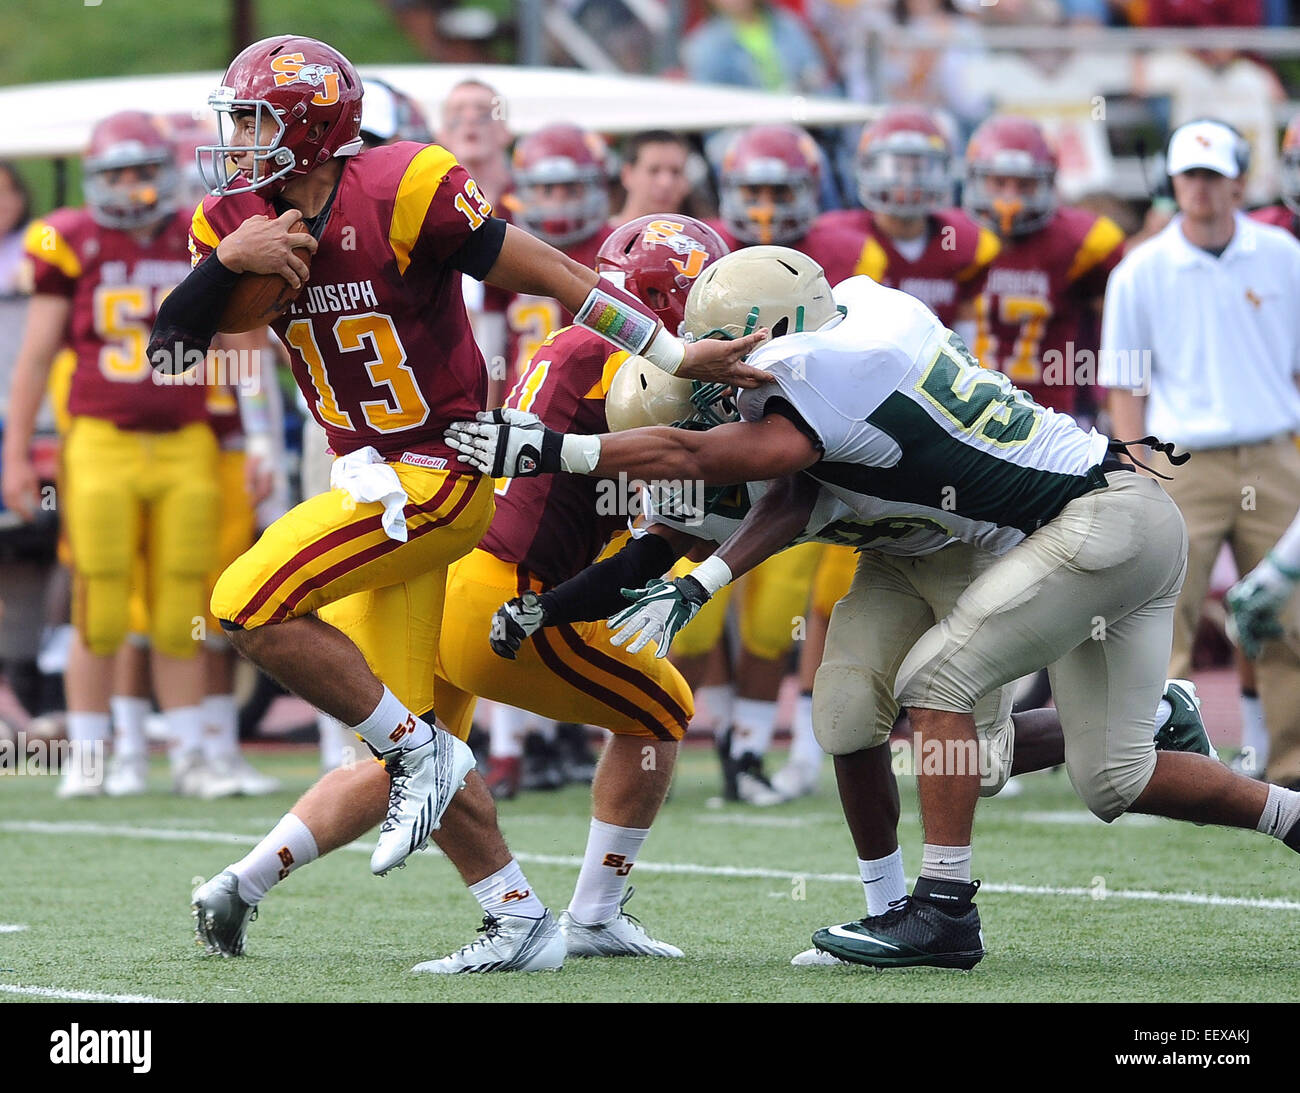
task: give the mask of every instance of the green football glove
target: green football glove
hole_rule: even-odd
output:
[[[653,640],[657,645],[656,658],[665,657],[676,634],[691,621],[711,596],[692,575],[667,581],[655,580],[642,589],[621,589],[622,595],[635,602],[608,619],[607,626],[617,631],[611,638],[611,645],[620,646],[635,638],[627,648],[628,653],[636,654]]]
[[[1248,659],[1255,659],[1259,656],[1263,643],[1283,636],[1284,630],[1278,616],[1295,590],[1296,576],[1282,568],[1269,554],[1246,576],[1230,588],[1224,597],[1227,610],[1227,631],[1229,638],[1237,644]]]

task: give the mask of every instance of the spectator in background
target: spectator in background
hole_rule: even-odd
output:
[[[664,130],[652,130],[633,135],[625,143],[620,178],[625,194],[623,205],[610,219],[610,224],[617,225],[654,213],[680,212],[691,188],[687,170],[690,150],[685,140],[677,134]]]
[[[470,78],[459,82],[451,89],[442,107],[438,141],[452,153],[476,181],[481,192],[490,202],[497,204],[514,189],[508,153],[512,138],[508,125],[505,100],[494,87],[478,79]]]
[[[1122,0],[1118,5],[1125,14],[1130,25],[1141,27],[1236,27],[1259,26],[1264,22],[1265,0]]]
[[[780,7],[757,0],[711,0],[717,14],[689,34],[681,49],[686,72],[693,81],[735,85],[777,92],[826,93],[832,91],[832,81],[822,54],[809,31],[799,18]]]
[[[1300,292],[1300,244],[1283,230],[1250,221],[1238,211],[1248,159],[1240,135],[1220,121],[1196,121],[1179,128],[1169,142],[1168,167],[1180,213],[1164,230],[1129,253],[1113,273],[1105,301],[1099,381],[1109,389],[1114,436],[1127,439],[1152,433],[1194,453],[1186,467],[1175,467],[1165,487],[1186,519],[1189,543],[1187,575],[1176,608],[1171,675],[1190,674],[1192,645],[1214,562],[1225,539],[1231,544],[1240,574],[1248,572],[1262,560],[1294,518],[1300,496],[1300,454],[1292,438],[1300,428],[1300,396],[1294,380],[1300,369],[1300,322],[1293,304]],[[1300,785],[1300,656],[1289,642],[1271,642],[1256,662],[1256,678],[1271,741],[1267,778],[1287,787]],[[1300,612],[1294,599],[1283,616],[1289,630],[1300,629]]]
[[[886,102],[904,102],[925,108],[945,111],[957,121],[960,129],[958,147],[988,112],[987,98],[976,84],[975,78],[986,59],[976,20],[957,11],[951,0],[897,0],[895,12],[899,23],[933,38],[934,44],[921,47],[903,45],[887,50],[883,67],[884,85],[875,96]]]

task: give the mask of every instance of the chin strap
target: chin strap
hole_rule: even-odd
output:
[[[1157,477],[1167,481],[1172,480],[1170,476],[1162,474],[1139,460],[1128,450],[1130,445],[1140,445],[1149,447],[1158,454],[1163,454],[1173,466],[1181,466],[1191,458],[1191,452],[1174,455],[1174,443],[1162,442],[1152,434],[1135,440],[1123,441],[1112,439],[1108,442],[1107,449],[1110,453],[1124,455],[1136,465],[1148,471]]]

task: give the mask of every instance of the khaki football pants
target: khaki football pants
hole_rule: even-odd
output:
[[[1164,486],[1183,514],[1189,535],[1188,574],[1176,610],[1171,676],[1184,677],[1190,674],[1193,641],[1215,561],[1224,540],[1230,543],[1240,575],[1244,576],[1263,558],[1292,521],[1300,504],[1300,453],[1289,435],[1261,444],[1195,451],[1186,465],[1172,469],[1173,480]],[[1293,597],[1282,617],[1287,637],[1266,643],[1256,664],[1256,678],[1270,739],[1267,780],[1281,784],[1300,782],[1300,597]]]
[[[964,543],[955,543],[924,557],[898,557],[871,551],[859,552],[851,586],[831,611],[823,660],[816,676],[813,695],[813,723],[818,742],[830,755],[844,755],[886,743],[900,708],[894,694],[897,670],[913,645],[941,618],[948,614],[973,580],[998,561],[993,555]],[[998,793],[1009,775],[1014,747],[1012,719],[1013,686],[993,689],[975,705],[981,792],[985,797]]]
[[[1075,790],[1095,814],[1108,822],[1124,812],[1145,788],[1155,767],[1154,718],[1164,689],[1174,621],[1174,608],[1187,566],[1187,532],[1179,510],[1155,481],[1126,470],[1110,473],[1107,486],[1074,499],[1054,518],[993,564],[960,595],[952,612],[917,641],[899,669],[896,695],[903,706],[968,713],[991,691],[1047,665],[1062,724],[1067,770]]]

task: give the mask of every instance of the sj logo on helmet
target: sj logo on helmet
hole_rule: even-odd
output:
[[[662,245],[670,247],[685,259],[670,259],[671,264],[686,278],[693,279],[701,272],[708,257],[706,250],[695,240],[684,234],[685,225],[679,222],[664,220],[655,220],[648,225],[642,238],[646,245]]]
[[[281,54],[272,59],[271,67],[275,74],[275,85],[278,87],[300,82],[319,88],[310,101],[315,105],[328,107],[339,101],[339,73],[331,66],[317,63],[306,64],[303,53]]]

